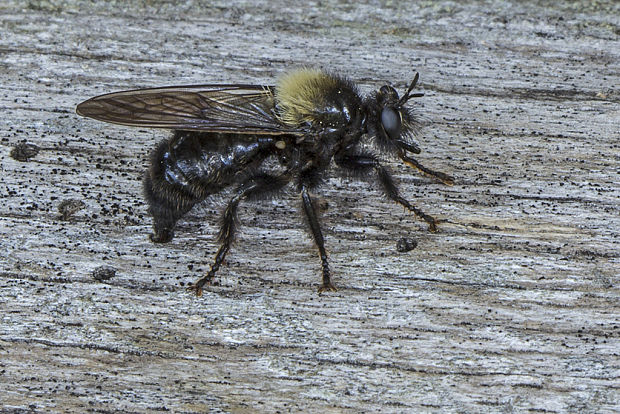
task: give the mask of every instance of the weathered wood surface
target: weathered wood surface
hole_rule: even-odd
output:
[[[260,7],[250,2],[100,2],[50,0],[0,3],[1,209],[1,250],[0,401],[4,411],[253,412],[618,412],[620,404],[620,8],[617,2],[558,2],[553,6],[499,2],[428,2],[417,5],[386,1],[353,6],[331,1],[294,5],[276,0]],[[418,69],[426,96],[414,102],[428,123],[420,137],[422,163],[458,177],[454,187],[443,186],[393,161],[389,162],[409,200],[445,220],[437,234],[384,198],[371,184],[332,176],[319,193],[328,201],[324,227],[338,292],[318,296],[319,262],[299,216],[297,196],[291,192],[276,200],[242,206],[242,232],[216,285],[196,299],[182,287],[205,271],[217,247],[214,240],[221,202],[205,206],[184,219],[172,244],[155,246],[146,237],[151,225],[142,199],[140,181],[149,151],[165,132],[116,127],[77,117],[73,107],[84,98],[114,90],[170,84],[217,82],[270,83],[288,67],[315,65],[348,73],[367,93],[389,80],[402,90]],[[10,150],[23,140],[41,148],[28,162],[12,159]],[[59,218],[58,205],[68,199],[82,200],[84,207],[65,220]],[[420,245],[408,254],[396,252],[396,241],[404,236],[416,238]],[[102,282],[93,279],[93,270],[104,265],[116,268],[116,277]]]

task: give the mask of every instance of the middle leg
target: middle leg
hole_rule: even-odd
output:
[[[300,189],[302,201],[303,209],[309,224],[315,244],[317,245],[322,265],[322,284],[318,291],[320,293],[327,291],[335,291],[337,290],[331,282],[331,277],[326,250],[324,244],[324,240],[320,226],[315,206],[306,185],[301,185]]]

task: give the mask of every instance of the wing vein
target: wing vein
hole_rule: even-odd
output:
[[[118,124],[149,127],[249,134],[280,134],[303,135],[303,131],[283,125],[274,114],[274,100],[273,87],[253,85],[199,85],[191,86],[168,87],[119,92],[95,97],[81,103],[77,108],[78,114],[100,120]]]

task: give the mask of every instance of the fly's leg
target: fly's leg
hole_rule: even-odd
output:
[[[404,151],[399,151],[398,156],[408,165],[428,175],[437,179],[445,184],[450,185],[454,185],[454,179],[447,174],[430,169],[426,167],[421,164],[416,160],[406,155]]]
[[[195,292],[196,296],[201,296],[204,286],[211,283],[225,258],[235,237],[237,222],[236,215],[238,206],[241,201],[247,199],[258,199],[266,197],[272,193],[279,190],[287,184],[290,178],[284,175],[280,176],[276,176],[264,174],[258,174],[249,178],[242,184],[238,188],[235,195],[232,197],[224,211],[222,222],[218,238],[220,245],[210,269],[207,274],[188,287],[188,290]]]
[[[327,254],[324,245],[324,240],[313,201],[308,192],[307,186],[301,184],[301,194],[303,209],[309,224],[315,244],[317,245],[322,265],[322,285],[317,292],[321,293],[325,291],[335,291],[337,290],[331,282],[331,278]]]
[[[231,199],[224,212],[221,229],[218,238],[220,246],[217,252],[213,263],[208,273],[187,288],[198,296],[202,295],[203,286],[206,284],[211,284],[216,272],[218,271],[228,252],[231,244],[234,239],[236,220],[236,213],[238,205],[244,195],[242,192]]]
[[[369,154],[353,155],[346,155],[340,155],[335,162],[341,167],[351,171],[362,175],[366,175],[370,172],[374,170],[385,194],[392,200],[400,204],[420,218],[424,220],[429,225],[429,231],[433,232],[437,231],[437,220],[411,204],[406,199],[402,197],[392,177],[384,166],[383,167],[374,156]]]

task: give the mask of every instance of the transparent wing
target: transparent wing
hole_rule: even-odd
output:
[[[166,87],[117,92],[95,97],[80,103],[75,110],[79,115],[106,122],[124,125],[182,130],[191,130],[248,134],[288,134],[301,135],[301,131],[287,127],[280,122],[274,112],[275,101],[272,87],[253,85],[198,85],[188,86]]]

